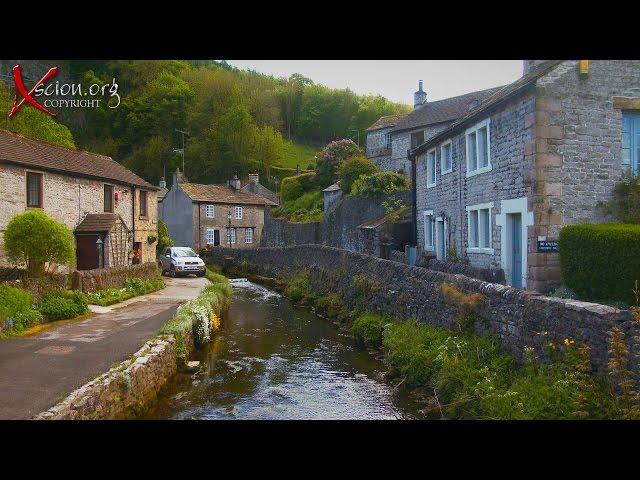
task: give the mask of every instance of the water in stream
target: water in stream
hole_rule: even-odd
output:
[[[358,349],[350,336],[341,332],[328,321],[303,308],[295,306],[279,294],[250,282],[234,283],[234,296],[228,315],[207,351],[200,354],[205,366],[200,373],[193,375],[179,374],[163,391],[158,402],[144,417],[151,419],[404,419],[421,418],[420,405],[403,391],[394,392],[392,382],[384,379],[385,366],[372,353]]]

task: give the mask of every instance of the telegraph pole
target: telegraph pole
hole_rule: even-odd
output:
[[[189,135],[188,131],[184,130],[176,129],[174,130],[182,135],[182,149],[181,149],[183,164],[183,175],[185,172],[185,135],[189,136]]]

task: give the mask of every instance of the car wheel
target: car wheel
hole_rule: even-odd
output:
[[[205,272],[200,272],[196,274],[198,276],[196,277],[201,277],[205,276]]]
[[[175,278],[177,275],[174,266],[172,265],[169,270],[169,276],[173,278]]]

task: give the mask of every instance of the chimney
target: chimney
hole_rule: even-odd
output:
[[[228,185],[232,188],[236,190],[240,190],[241,186],[241,182],[236,174],[235,176],[234,174],[233,178],[228,181]]]
[[[414,94],[414,109],[424,104],[427,100],[427,96],[426,92],[423,91],[423,80],[419,80],[419,89]]]
[[[258,173],[248,174],[249,183],[258,184],[259,182],[259,175]]]
[[[159,181],[159,187],[161,188],[165,188],[166,190],[166,184],[165,177],[161,177],[161,179]]]
[[[179,168],[176,168],[176,170],[173,174],[173,184],[171,185],[176,185],[180,183],[184,183],[188,182],[188,181],[185,175],[181,172]]]

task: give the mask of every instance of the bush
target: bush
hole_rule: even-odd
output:
[[[391,193],[397,191],[409,189],[410,185],[408,178],[404,175],[398,173],[385,171],[386,172],[378,172],[368,175],[362,176],[355,180],[351,188],[352,195],[359,195],[370,198]]]
[[[135,278],[124,281],[122,288],[111,288],[99,290],[95,292],[84,294],[80,293],[87,303],[95,305],[106,306],[119,303],[133,297],[150,293],[162,289],[165,285],[163,279],[143,280]]]
[[[319,313],[323,314],[330,318],[337,318],[341,316],[345,313],[345,307],[343,299],[341,295],[336,293],[332,293],[321,297],[316,300],[316,306]]]
[[[38,305],[38,309],[48,321],[55,321],[73,318],[87,312],[87,304],[83,295],[78,292],[68,291],[50,291],[45,294]]]
[[[291,222],[298,223],[308,223],[322,220],[324,215],[323,210],[323,195],[321,191],[311,191],[304,194],[298,198],[284,203],[272,211],[275,217],[286,219]]]
[[[303,304],[309,304],[317,297],[313,291],[309,274],[307,271],[302,271],[293,276],[285,290],[285,294],[294,301]]]
[[[325,188],[335,182],[335,175],[338,164],[344,159],[362,154],[357,144],[350,139],[342,139],[344,140],[333,141],[323,148],[317,155],[316,182],[321,189]]]
[[[386,317],[370,313],[366,313],[359,316],[354,322],[351,328],[351,332],[359,344],[369,347],[378,348],[382,345],[383,332],[386,325],[391,321]]]
[[[167,224],[161,220],[158,220],[158,232],[156,250],[157,254],[162,254],[167,247],[174,246],[174,243],[170,236],[169,236]]]
[[[351,192],[353,182],[360,177],[372,174],[378,171],[378,167],[372,162],[364,156],[357,156],[353,157],[350,157],[344,160],[338,165],[336,173],[338,178],[340,181],[340,186],[345,195]]]
[[[640,279],[640,225],[608,224],[594,225],[593,224],[567,226],[562,229],[559,236],[559,252],[563,283],[575,292],[580,299],[591,301],[621,301],[631,305],[635,299],[632,289],[636,280]]]
[[[33,276],[41,276],[45,270],[45,264],[49,263],[50,270],[54,270],[59,264],[73,264],[75,260],[75,251],[72,233],[66,226],[56,221],[41,211],[29,211],[15,216],[9,222],[4,237],[4,247],[7,251],[9,260],[17,264],[25,262],[29,273]]]
[[[0,331],[8,330],[14,332],[19,332],[41,321],[42,315],[36,310],[32,309],[32,295],[27,291],[5,284],[0,284]]]
[[[283,202],[295,200],[307,192],[314,188],[314,183],[315,173],[304,173],[299,175],[284,178],[281,183],[281,197]]]

